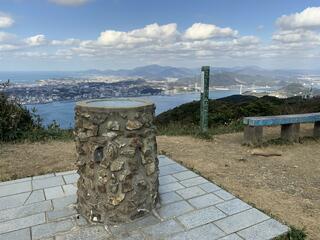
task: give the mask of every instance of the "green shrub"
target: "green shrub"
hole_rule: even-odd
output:
[[[225,133],[243,130],[242,118],[250,116],[260,116],[302,113],[315,112],[320,112],[320,98],[304,99],[300,97],[295,97],[287,99],[281,99],[274,97],[266,96],[259,98],[251,96],[234,95],[232,96],[215,100],[209,100],[208,122],[210,134],[216,134]],[[157,116],[155,122],[159,130],[159,134],[172,135],[197,135],[199,131],[200,111],[200,101],[194,101],[182,105],[163,113]]]
[[[54,139],[67,139],[72,137],[72,130],[62,130],[56,122],[54,122],[47,127],[43,127],[41,118],[36,113],[35,109],[30,111],[24,107],[15,100],[11,100],[4,94],[0,92],[0,142],[17,141],[27,140],[34,141]],[[0,85],[0,91],[4,86],[4,84]]]

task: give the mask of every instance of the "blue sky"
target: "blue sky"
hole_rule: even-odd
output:
[[[187,0],[163,0],[159,1],[131,0],[0,0],[0,71],[23,70],[81,70],[91,68],[106,69],[129,68],[153,63],[167,65],[197,67],[203,64],[214,66],[236,66],[255,65],[268,68],[304,68],[319,69],[318,64],[320,57],[320,1],[280,0],[259,1],[255,0],[209,0],[205,1]]]

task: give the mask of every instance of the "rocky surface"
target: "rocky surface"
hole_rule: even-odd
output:
[[[154,105],[150,104],[142,107],[121,109],[95,108],[77,105],[76,110],[76,125],[75,132],[76,146],[78,157],[77,161],[78,171],[80,178],[78,182],[78,208],[81,214],[91,221],[96,222],[127,222],[144,214],[151,211],[155,207],[158,202],[158,170],[157,147],[155,135],[155,128],[153,124],[154,114]]]

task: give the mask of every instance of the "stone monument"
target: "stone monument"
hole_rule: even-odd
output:
[[[78,181],[77,206],[79,213],[92,222],[114,223],[130,221],[151,211],[159,201],[158,186],[159,186],[158,177],[159,172],[157,154],[157,147],[155,133],[156,128],[153,124],[155,107],[153,103],[140,99],[128,99],[117,98],[113,99],[91,100],[77,103],[75,109],[75,136],[78,172],[80,176]]]

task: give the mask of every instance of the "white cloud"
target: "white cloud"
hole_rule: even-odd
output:
[[[137,29],[130,32],[127,34],[133,37],[143,38],[158,39],[164,39],[166,40],[174,38],[178,35],[177,27],[177,23],[172,23],[165,25],[160,26],[156,23],[148,25],[141,29]]]
[[[283,43],[290,43],[305,42],[309,44],[313,43],[317,44],[316,43],[320,44],[320,34],[314,31],[299,29],[295,29],[297,30],[286,30],[280,31],[274,34],[272,37],[273,40],[282,42]]]
[[[135,46],[139,44],[145,44],[164,41],[163,42],[175,40],[178,35],[177,26],[175,23],[165,25],[161,25],[161,26],[156,23],[145,26],[140,29],[136,29],[128,32],[124,32],[112,30],[107,30],[101,33],[99,37],[97,42],[102,45],[108,46],[112,46],[122,48],[131,47]]]
[[[215,25],[209,24],[200,23],[196,23],[191,26],[191,27],[187,29],[184,35],[185,39],[197,40],[201,40],[208,39],[216,37],[235,37],[238,35],[238,31],[236,31],[228,27],[226,28],[221,28]]]
[[[40,35],[34,35],[36,36],[29,37],[25,39],[24,40],[25,43],[30,46],[40,46],[46,44],[47,42],[46,37],[42,34],[38,34]]]
[[[320,7],[311,7],[304,9],[302,12],[289,15],[284,15],[277,19],[276,23],[280,28],[284,29],[288,29],[309,28],[320,28]]]
[[[7,42],[9,42],[15,39],[15,35],[8,33],[4,32],[0,32],[0,43]]]
[[[53,40],[51,41],[51,45],[58,46],[70,46],[78,44],[82,41],[81,40],[72,38],[68,38],[70,39],[60,40]]]
[[[13,25],[14,21],[12,17],[10,15],[0,12],[0,28],[7,28]]]
[[[11,44],[0,44],[0,52],[3,51],[10,51],[18,49],[19,47],[15,45]]]
[[[89,0],[49,0],[49,1],[59,5],[72,6],[77,6],[85,4],[89,2]]]
[[[257,36],[247,35],[242,35],[236,30],[229,27],[220,27],[215,25],[200,23],[195,23],[188,28],[179,30],[176,23],[172,23],[161,25],[154,23],[140,28],[123,31],[118,31],[110,29],[97,34],[97,38],[83,40],[74,38],[62,39],[50,39],[43,34],[37,35],[22,39],[5,32],[0,32],[0,52],[2,57],[14,56],[22,58],[29,57],[43,59],[70,61],[86,60],[82,62],[96,61],[111,62],[129,62],[133,64],[159,61],[158,63],[170,64],[170,61],[185,62],[192,64],[196,61],[202,61],[206,63],[214,62],[222,64],[224,60],[226,64],[255,64],[257,60],[266,59],[271,62],[275,62],[281,58],[280,64],[285,59],[291,59],[296,56],[300,59],[315,58],[320,50],[320,34],[317,30],[308,28],[286,29],[281,28],[273,34],[271,43],[261,41]]]

